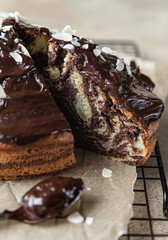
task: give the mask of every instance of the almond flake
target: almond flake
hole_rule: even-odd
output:
[[[114,52],[111,48],[107,47],[103,47],[102,50],[104,53],[113,55]]]
[[[102,172],[102,176],[105,178],[110,178],[112,175],[112,171],[110,169],[104,168],[103,168]]]
[[[106,60],[101,54],[100,56],[103,61],[107,61]]]
[[[27,22],[27,19],[23,16],[17,11],[13,12],[15,13],[9,13],[9,16],[15,18],[16,22],[22,21],[23,22]]]
[[[0,16],[0,28],[1,30],[4,18],[3,16]]]
[[[70,49],[68,50],[74,49],[74,46],[71,44],[68,44],[64,45],[63,49]]]
[[[1,37],[4,38],[5,38],[5,33],[3,32],[1,32]]]
[[[77,31],[78,30],[72,30],[71,26],[70,25],[66,25],[62,31],[62,33],[68,33],[72,35],[75,35]]]
[[[93,217],[86,217],[85,223],[88,225],[91,225],[93,223],[94,219]]]
[[[68,41],[72,41],[72,35],[71,34],[62,32],[63,33],[58,33],[52,34],[52,38],[53,37],[59,40]]]
[[[124,61],[126,62],[126,67],[128,74],[128,75],[132,75],[132,72],[130,66],[130,61],[126,60],[128,61]]]
[[[124,68],[124,63],[119,59],[117,59],[116,68],[118,71],[122,71]]]
[[[14,27],[11,25],[6,25],[8,26],[3,26],[2,29],[3,32],[11,31],[10,30]]]
[[[88,49],[89,45],[88,44],[84,44],[84,46],[83,44],[81,48],[84,49]]]
[[[84,218],[79,212],[75,212],[73,213],[67,217],[67,221],[71,223],[78,224],[82,223],[83,221],[84,223]]]
[[[24,46],[21,44],[19,44],[19,46],[21,49],[21,53],[22,53],[27,56],[31,58],[31,57],[28,51],[25,47],[26,46]]]
[[[14,41],[15,43],[19,43],[19,39],[17,38],[15,38]]]
[[[50,32],[54,34],[59,32],[58,31],[57,29],[56,29],[51,29]]]
[[[93,51],[96,57],[98,57],[100,55],[101,51],[98,49],[94,49]]]
[[[88,42],[92,44],[93,44],[93,41],[90,39]]]
[[[0,98],[2,98],[2,99],[7,97],[7,96],[2,86],[0,84]]]
[[[79,44],[81,43],[79,43],[77,38],[73,38],[71,42],[72,44],[78,47],[82,46]]]
[[[4,34],[3,36],[1,32],[0,38],[6,40],[7,41],[8,40],[5,36],[4,38]],[[5,44],[7,43],[3,42],[4,45],[7,45]]]
[[[19,53],[15,52],[10,52],[10,56],[18,63],[22,63],[22,57]]]

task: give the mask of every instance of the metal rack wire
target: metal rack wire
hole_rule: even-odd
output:
[[[137,180],[134,189],[135,195],[135,199],[133,204],[134,216],[130,221],[128,228],[128,234],[123,235],[120,239],[123,240],[136,240],[149,239],[153,240],[164,239],[168,239],[168,190],[164,170],[158,140],[157,142],[154,151],[149,159],[144,166],[137,167]],[[134,42],[126,41],[97,41],[101,47],[108,46],[117,51],[137,57],[140,57],[140,53],[138,47]],[[161,231],[157,232],[159,224],[162,226]],[[153,204],[152,198],[154,198],[158,205]],[[162,205],[163,203],[163,208],[161,211]],[[158,192],[154,193],[157,189]],[[158,203],[158,198],[160,200]]]
[[[157,224],[162,224],[163,221],[166,221],[168,224],[168,193],[166,179],[165,177],[163,165],[158,142],[157,141],[154,153],[151,155],[150,159],[152,163],[152,164],[148,165],[147,163],[143,166],[137,167],[137,171],[138,175],[137,178],[137,182],[142,180],[143,184],[143,188],[141,189],[134,188],[135,195],[140,192],[145,194],[145,202],[141,203],[135,203],[133,204],[134,208],[134,213],[135,212],[135,208],[141,206],[141,207],[145,207],[147,211],[147,216],[144,217],[140,216],[136,213],[133,218],[131,220],[128,229],[128,234],[124,235],[128,240],[133,239],[143,239],[145,238],[153,240],[157,238],[157,239],[165,237],[165,239],[168,239],[168,233],[165,228],[165,233],[156,233],[154,230],[153,222],[157,222]],[[163,216],[161,217],[152,217],[151,210],[151,206],[149,202],[149,197],[148,192],[147,181],[157,181],[161,182],[161,185],[163,193]],[[143,232],[137,232],[130,230],[133,221],[138,221],[145,222],[145,224],[149,224],[149,229],[148,233],[141,231]],[[154,169],[159,172],[159,177],[149,177],[145,175],[145,169],[151,170]]]

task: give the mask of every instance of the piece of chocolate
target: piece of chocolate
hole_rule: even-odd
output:
[[[84,188],[84,184],[82,179],[77,179],[70,177],[52,177],[42,181],[37,184],[31,189],[22,197],[21,202],[17,210],[11,211],[6,210],[0,214],[0,219],[12,219],[27,223],[36,223],[43,222],[55,217],[62,217],[65,210],[66,209],[71,206],[78,200],[81,193]]]

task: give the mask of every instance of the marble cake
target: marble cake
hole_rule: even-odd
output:
[[[56,102],[70,124],[75,140],[76,146],[91,150],[104,155],[116,161],[124,162],[133,165],[141,165],[147,160],[154,148],[157,137],[159,122],[163,109],[163,103],[153,92],[154,85],[148,77],[141,73],[135,63],[126,63],[117,53],[106,47],[100,50],[98,46],[90,41],[81,37],[77,37],[70,27],[66,26],[62,32],[52,31],[48,29],[30,24],[21,18],[11,17],[4,21],[5,26],[11,25],[22,41],[30,54],[40,77],[47,86]]]

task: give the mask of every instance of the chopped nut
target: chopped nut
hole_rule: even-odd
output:
[[[58,30],[56,29],[51,29],[50,32],[54,34],[54,33],[58,33]]]
[[[62,33],[68,33],[72,35],[75,35],[77,31],[78,30],[72,30],[71,26],[69,25],[67,25],[67,27],[66,25],[62,31]]]
[[[86,217],[85,223],[88,225],[91,225],[93,223],[94,219],[93,217]]]
[[[125,61],[126,63],[126,68],[129,75],[132,75],[131,67],[130,66],[130,62],[129,61]]]
[[[93,41],[90,39],[87,41],[92,44],[93,44]]]
[[[74,46],[71,44],[66,44],[66,46],[65,44],[63,48],[66,49],[70,49],[68,50],[74,49]]]
[[[56,33],[52,34],[52,38],[53,37],[59,40],[68,41],[72,41],[72,35],[69,33],[62,32],[60,33]]]
[[[93,51],[96,57],[98,57],[100,55],[101,51],[98,49],[94,49]]]
[[[88,44],[84,44],[84,46],[83,44],[81,48],[84,49],[88,49],[89,45]]]
[[[114,52],[111,48],[107,47],[103,47],[102,50],[104,53],[113,55]]]
[[[22,63],[22,57],[19,53],[15,52],[10,52],[10,56],[18,63]]]
[[[124,63],[119,59],[117,59],[116,68],[118,71],[122,71],[124,68]]]
[[[17,45],[20,47],[21,53],[22,53],[27,56],[31,58],[31,57],[27,49],[21,44]],[[17,50],[16,49],[16,51],[17,51]]]
[[[10,18],[11,17],[14,17],[17,23],[18,22],[21,20],[23,22],[27,22],[27,19],[23,16],[17,11],[13,12],[15,13],[9,13]]]
[[[8,26],[3,26],[2,29],[3,32],[11,31],[10,30],[14,27],[11,25],[6,25]]]
[[[19,39],[17,38],[15,38],[14,41],[15,43],[19,43]]]
[[[2,86],[0,84],[0,98],[2,98],[2,99],[7,97],[7,96]]]
[[[104,168],[103,168],[102,172],[102,176],[106,178],[110,178],[112,175],[112,171],[110,169]]]
[[[71,43],[76,46],[78,47],[81,46],[79,42],[78,43],[78,39],[76,37],[72,39]]]
[[[107,61],[106,60],[101,54],[100,56],[103,61]]]
[[[75,212],[73,213],[67,217],[67,221],[75,224],[79,224],[83,222],[84,222],[84,218],[79,212]]]

